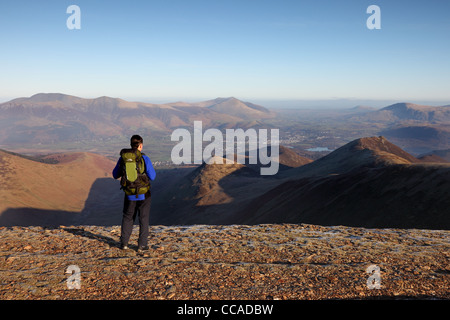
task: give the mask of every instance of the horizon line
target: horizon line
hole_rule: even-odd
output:
[[[104,97],[124,100],[130,102],[136,102],[162,104],[167,104],[181,102],[185,102],[189,103],[200,102],[217,99],[227,99],[234,98],[241,101],[273,104],[277,103],[290,105],[280,106],[271,108],[306,108],[310,107],[319,108],[349,108],[362,105],[370,107],[376,107],[371,105],[363,105],[367,103],[383,104],[379,106],[384,106],[397,103],[411,103],[420,105],[441,106],[450,105],[450,99],[428,99],[424,98],[414,99],[384,98],[374,99],[376,98],[337,97],[325,98],[271,98],[257,97],[237,98],[236,95],[229,96],[225,95],[213,98],[199,97],[167,97],[143,97],[133,96],[115,97],[107,95],[86,96],[57,92],[39,92],[28,96],[15,96],[17,97],[6,96],[0,97],[0,103],[6,103],[15,99],[28,98],[41,94],[59,94],[84,99],[96,99]],[[316,104],[323,104],[326,103],[341,104],[354,103],[354,105],[329,106]],[[308,106],[304,105],[294,106],[295,103],[310,103],[314,105]]]

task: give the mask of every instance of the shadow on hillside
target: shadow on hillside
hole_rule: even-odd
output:
[[[225,225],[238,224],[239,220],[236,213],[242,209],[242,203],[255,195],[266,191],[266,183],[271,182],[280,183],[275,176],[262,176],[259,171],[260,167],[248,165],[218,179],[212,178],[213,183],[203,180],[206,177],[201,175],[199,171],[201,168],[185,170],[180,175],[171,177],[172,181],[168,183],[154,185],[150,222],[151,225],[191,225],[195,224],[218,225]],[[160,175],[158,180],[169,180]],[[203,204],[198,204],[205,200]]]
[[[59,210],[49,210],[25,207],[13,208],[8,208],[0,214],[0,226],[8,227],[15,226],[28,226],[57,227],[61,225],[68,226],[93,225],[100,226],[121,225],[123,207],[124,193],[120,188],[118,180],[104,177],[96,179],[91,187],[83,208],[81,211]],[[179,223],[175,212],[172,212],[169,202],[163,197],[168,194],[172,197],[174,190],[179,191],[176,187],[173,190],[173,185],[178,186],[179,181],[195,168],[176,168],[178,169],[158,170],[157,178],[152,184],[152,201],[150,217],[150,222],[152,225],[157,224],[173,225]],[[200,222],[206,221],[201,218]],[[138,223],[137,218],[135,223]]]
[[[0,216],[0,226],[6,227],[17,226],[33,226],[52,227],[60,225],[70,225],[73,219],[74,215],[80,214],[77,212],[54,210],[46,210],[31,208],[10,208],[2,212]]]
[[[85,202],[84,208],[79,212],[59,210],[47,210],[32,208],[10,208],[1,213],[0,218],[0,226],[31,226],[54,227],[61,225],[69,226],[72,225],[94,225],[103,226],[120,225],[122,217],[123,195],[123,191],[119,190],[119,182],[111,178],[98,178],[92,185],[88,197]]]
[[[124,193],[120,188],[118,181],[112,178],[98,178],[93,184],[89,193],[89,195],[81,212],[80,217],[74,224],[77,225],[93,225],[104,226],[121,225]]]
[[[384,228],[449,229],[448,208],[450,204],[448,193],[450,182],[450,172],[447,168],[422,166],[404,166],[398,165],[379,168],[358,168],[346,174],[288,180],[260,176],[258,171],[247,167],[219,179],[212,179],[217,185],[208,182],[196,183],[193,178],[198,177],[198,168],[190,168],[167,170],[158,170],[157,177],[152,186],[152,200],[150,218],[150,225],[237,224],[288,223],[302,223],[322,225],[341,225],[353,227]],[[121,224],[124,193],[120,190],[118,181],[111,178],[99,178],[92,185],[83,209],[79,212],[25,208],[6,209],[0,216],[0,226],[42,226],[51,227],[62,225],[69,226],[86,225],[109,226]],[[199,201],[206,196],[206,200],[199,206]]]

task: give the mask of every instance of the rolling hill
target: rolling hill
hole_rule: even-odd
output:
[[[427,154],[429,155],[424,155],[418,158],[420,160],[423,162],[434,163],[450,163],[450,161],[448,161],[445,159],[435,154]]]
[[[185,172],[180,175],[180,168],[169,174],[162,172],[163,180],[168,181],[162,185],[155,183],[155,197],[152,204],[153,224],[183,224],[210,223],[229,224],[233,221],[230,217],[252,199],[257,196],[278,185],[281,181],[275,177],[260,175],[260,164],[249,164],[229,163],[217,164],[211,159],[209,163],[204,163],[198,167],[181,169]],[[279,160],[280,171],[286,171],[313,161],[301,156],[288,148],[280,145]]]
[[[285,182],[256,198],[245,207],[236,215],[237,223],[257,224],[264,223],[307,223],[325,225],[340,225],[364,227],[434,229],[450,229],[449,207],[450,203],[450,165],[408,165],[402,164],[376,168],[361,168],[345,174],[316,177],[306,177]]]
[[[50,157],[35,159],[0,150],[0,183],[2,187],[0,191],[0,225],[41,225],[76,224],[88,222],[99,222],[107,216],[109,222],[114,221],[118,213],[120,218],[122,197],[117,197],[118,184],[110,175],[116,163],[100,155],[89,153],[67,153],[54,155]],[[112,208],[116,208],[115,213],[113,210],[107,211]],[[112,188],[117,192],[111,193]],[[95,210],[101,207],[103,210]]]
[[[347,225],[351,226],[446,229],[450,228],[449,206],[450,202],[450,164],[430,164],[414,157],[382,137],[369,137],[355,140],[319,160],[280,172],[277,178],[264,178],[253,174],[245,165],[209,165],[205,164],[185,175],[171,192],[160,200],[171,205],[170,210],[156,217],[156,223],[168,224],[217,223],[221,224],[306,223],[329,225]]]
[[[445,149],[450,148],[450,132],[448,128],[450,121],[450,105],[440,106],[421,105],[410,103],[397,103],[381,109],[358,115],[351,116],[347,121],[357,124],[375,127],[380,130],[376,134],[384,136],[392,142],[411,153],[418,154],[426,153],[435,149]]]
[[[435,150],[431,152],[422,155],[419,157],[424,157],[428,156],[433,157],[435,156],[448,162],[450,162],[450,149],[446,149],[448,150]]]
[[[265,108],[248,102],[243,102],[235,98],[220,98],[204,102],[190,103],[156,104],[126,101],[118,98],[104,97],[88,99],[57,93],[40,93],[27,98],[19,98],[0,104],[0,144],[7,146],[19,143],[38,144],[52,144],[66,141],[75,142],[97,140],[105,140],[122,136],[128,136],[138,131],[154,135],[160,132],[168,133],[172,128],[193,126],[193,120],[200,120],[204,122],[204,126],[218,126],[225,123],[234,124],[273,117],[275,115]]]
[[[320,176],[334,174],[342,174],[361,167],[381,167],[392,164],[408,164],[421,162],[418,159],[411,155],[382,137],[361,138],[348,143],[329,154],[313,162],[301,167],[281,173],[285,177],[294,177],[298,178],[308,176]]]
[[[232,97],[228,98],[218,98],[214,100],[208,101],[201,103],[193,104],[196,105],[201,105],[211,110],[224,114],[233,115],[245,120],[251,120],[268,118],[273,117],[273,113],[267,109],[261,106],[248,102],[244,102]]]
[[[307,223],[327,225],[339,225],[373,227],[422,228],[450,229],[450,164],[428,164],[410,155],[381,137],[358,139],[333,152],[327,156],[312,163],[283,173],[292,173],[291,178],[253,200],[235,216],[239,223]]]
[[[397,103],[375,111],[360,116],[360,119],[389,123],[408,122],[426,122],[439,124],[440,123],[448,123],[450,120],[450,106],[433,106],[421,105],[410,103]]]
[[[381,131],[381,134],[385,136],[394,143],[417,154],[425,153],[425,152],[429,151],[431,145],[434,149],[446,149],[450,148],[450,128],[446,125],[431,125],[411,126],[407,125],[405,126],[397,126]]]
[[[275,176],[261,176],[257,167],[244,164],[218,164],[204,163],[200,166],[159,171],[152,192],[151,224],[179,225],[194,224],[228,224],[301,223],[386,228],[450,229],[450,164],[428,163],[411,155],[382,137],[370,137],[355,140],[315,161],[306,160],[284,147],[280,153],[280,172]],[[103,225],[120,224],[123,193],[119,190],[117,182],[110,177],[114,162],[102,156],[89,153],[64,153],[35,159],[1,151],[1,207],[0,225],[21,225],[98,224]]]
[[[374,109],[362,106],[343,110],[269,110],[262,106],[230,97],[194,102],[178,102],[158,104],[126,100],[104,96],[92,99],[88,99],[59,93],[40,93],[29,97],[19,98],[0,104],[0,148],[28,153],[35,152],[49,153],[64,151],[77,151],[100,152],[111,156],[111,152],[126,143],[131,135],[137,133],[147,137],[146,143],[151,145],[153,154],[158,160],[167,161],[169,152],[175,143],[170,141],[170,132],[177,128],[192,128],[194,121],[199,120],[203,122],[203,128],[216,128],[223,131],[228,128],[279,129],[282,136],[286,135],[296,143],[295,147],[302,148],[307,145],[314,145],[322,129],[326,131],[331,127],[336,129],[336,137],[328,137],[328,143],[334,148],[360,136],[382,135],[403,149],[414,154],[422,154],[433,150],[450,148],[450,142],[448,126],[450,122],[450,106],[428,106],[409,103],[397,103],[381,109]]]

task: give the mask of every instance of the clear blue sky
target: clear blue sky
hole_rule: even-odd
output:
[[[74,0],[36,1],[13,0],[0,2],[0,101],[42,92],[59,92],[89,98],[105,95],[133,100],[192,100],[234,96],[241,99],[371,99],[411,101],[428,100],[450,101],[450,1],[444,0],[411,1],[399,0],[308,0],[191,0],[125,1]],[[77,4],[81,10],[81,30],[69,30],[66,26],[67,6]],[[370,30],[366,27],[367,7],[374,4],[381,8],[381,30]]]

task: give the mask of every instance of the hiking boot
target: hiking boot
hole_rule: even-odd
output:
[[[139,253],[143,253],[148,251],[149,249],[149,247],[147,246],[139,246],[137,252]]]

